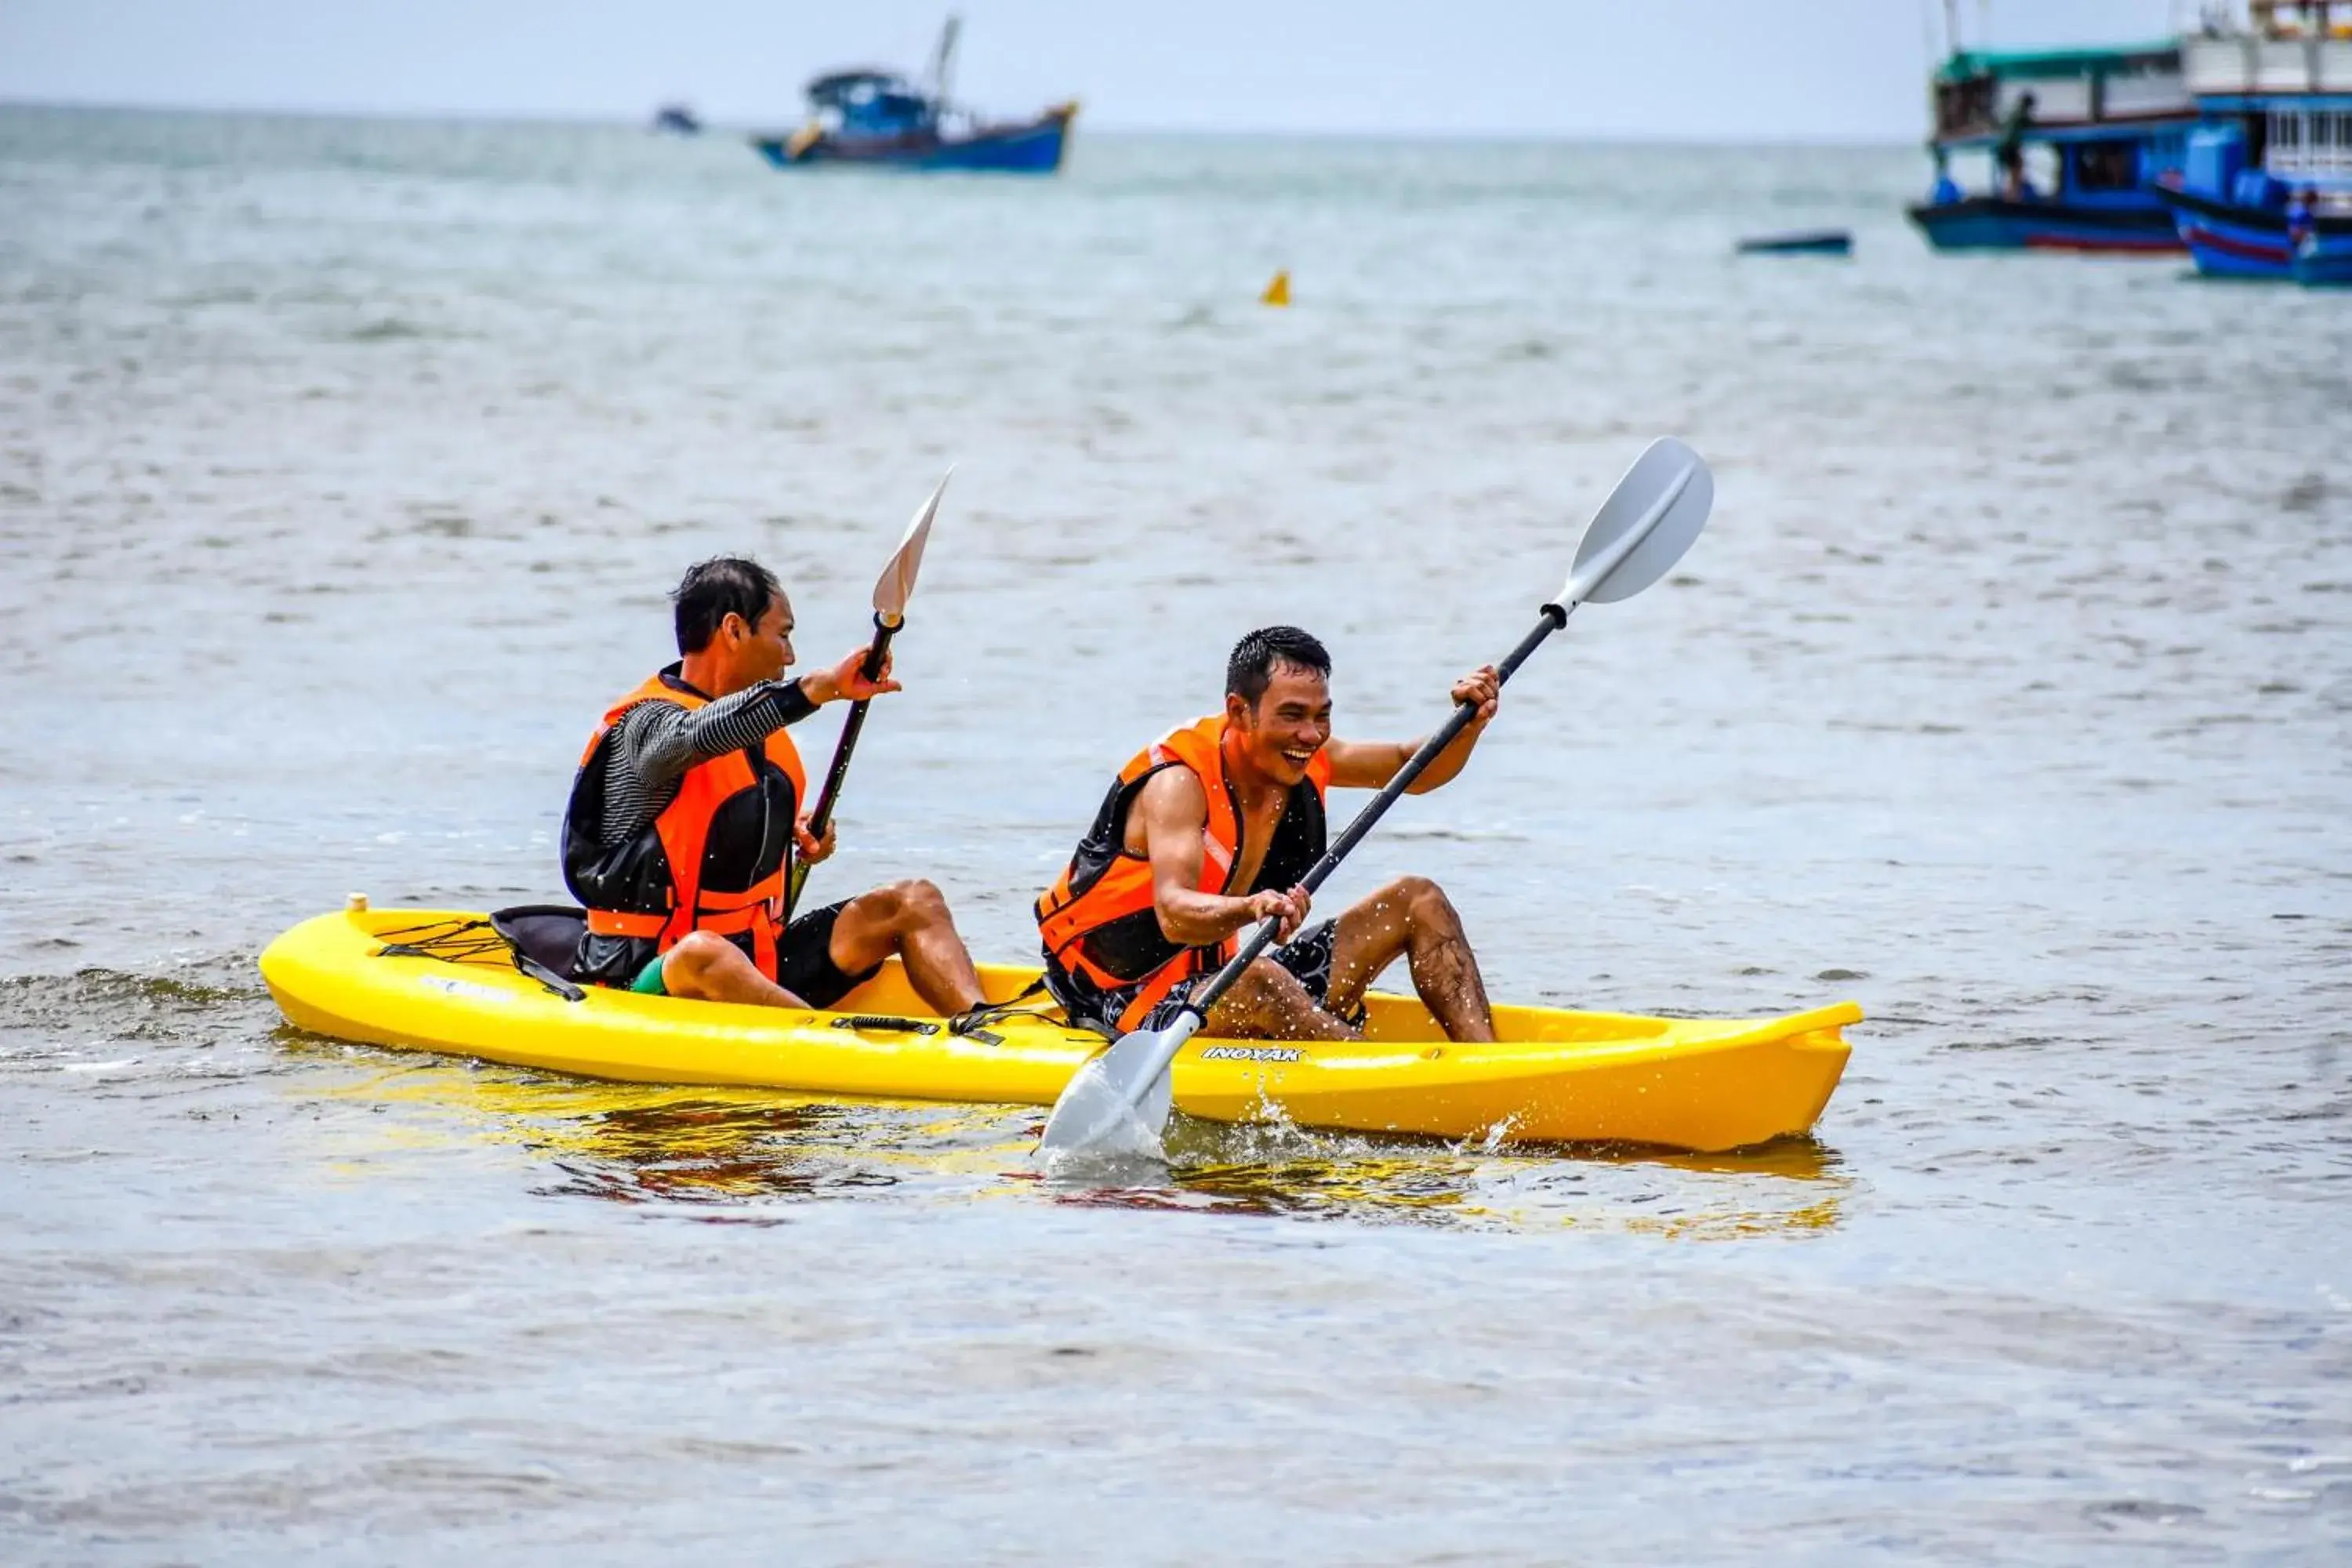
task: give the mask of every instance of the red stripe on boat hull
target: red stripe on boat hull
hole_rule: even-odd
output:
[[[2283,267],[2290,265],[2293,257],[2285,247],[2243,240],[2199,226],[2192,226],[2185,232],[2192,245],[2244,259],[2263,262]]]
[[[2050,235],[2028,236],[2024,247],[2031,249],[2096,253],[2156,254],[2179,252],[2186,248],[2179,237],[2108,237],[2092,238]]]

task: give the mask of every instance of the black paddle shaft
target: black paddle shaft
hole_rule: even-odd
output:
[[[809,821],[812,837],[821,840],[826,832],[834,807],[845,782],[852,753],[865,721],[870,700],[854,701],[845,719],[825,781]],[[879,679],[890,641],[898,628],[875,616],[876,636],[860,670],[868,681]]]
[[[1430,735],[1388,784],[1361,810],[1298,884],[1311,894],[1318,888],[1444,750],[1456,739],[1475,716],[1476,705],[1467,701],[1458,706],[1443,727]],[[1202,1018],[1274,941],[1279,923],[1271,918],[1261,924],[1235,955],[1188,1005]],[[1575,605],[1546,605],[1540,620],[1497,668],[1498,685],[1507,680],[1547,637],[1563,626]]]

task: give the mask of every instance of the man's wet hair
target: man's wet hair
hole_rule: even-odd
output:
[[[1277,666],[1286,665],[1328,678],[1332,662],[1326,647],[1313,636],[1296,626],[1277,626],[1255,630],[1244,637],[1233,650],[1227,668],[1227,693],[1240,696],[1254,709],[1267,689]]]
[[[752,559],[722,555],[701,562],[689,568],[673,595],[677,645],[681,655],[697,654],[708,647],[729,613],[739,615],[755,627],[772,602],[781,596],[782,588],[775,575]]]

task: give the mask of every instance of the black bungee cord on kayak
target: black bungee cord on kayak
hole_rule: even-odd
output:
[[[418,957],[456,964],[479,963],[504,955],[519,972],[538,983],[545,990],[572,1004],[585,1001],[586,991],[528,952],[520,921],[561,916],[576,925],[585,921],[582,910],[563,906],[524,906],[495,912],[486,918],[456,919],[383,932],[387,942],[373,953],[377,957]]]

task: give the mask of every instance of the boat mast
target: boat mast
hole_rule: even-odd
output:
[[[949,96],[954,51],[960,32],[961,17],[951,12],[946,18],[928,74],[930,95],[943,111]]]

